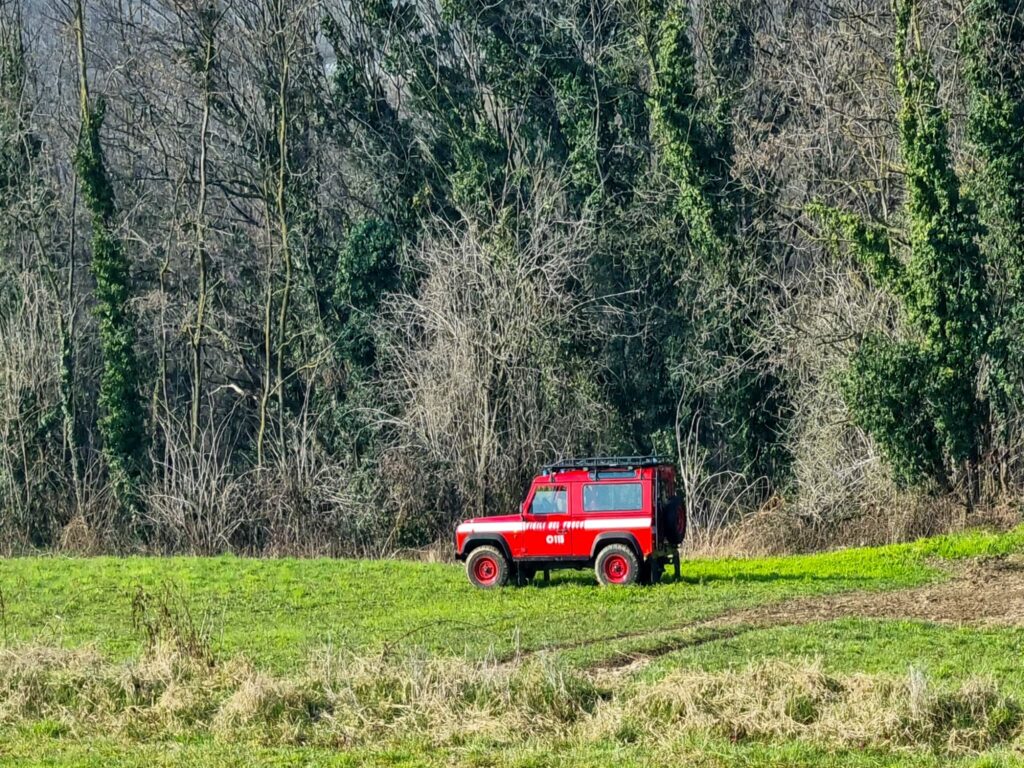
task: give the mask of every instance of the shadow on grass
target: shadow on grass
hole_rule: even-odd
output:
[[[838,583],[849,584],[852,590],[885,581],[879,578],[870,576],[853,576],[841,574],[789,574],[754,572],[715,573],[694,575],[687,573],[684,563],[682,573],[678,578],[672,573],[665,573],[653,588],[660,588],[676,586],[707,586],[734,583],[762,584],[801,583]],[[550,580],[545,580],[542,574],[538,574],[523,586],[526,588],[546,589],[575,586],[586,586],[599,587],[594,574],[588,570],[552,570]]]
[[[740,572],[714,574],[688,575],[684,566],[682,575],[677,581],[673,576],[663,577],[661,584],[681,583],[691,585],[698,585],[721,582],[762,583],[797,582],[839,582],[854,585],[877,583],[885,580],[876,577],[866,576],[853,576],[841,574],[792,574]]]

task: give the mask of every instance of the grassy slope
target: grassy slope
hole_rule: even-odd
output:
[[[6,642],[77,646],[92,642],[115,657],[137,655],[141,640],[131,621],[132,594],[140,587],[152,593],[168,587],[186,599],[196,620],[208,624],[221,654],[244,654],[257,663],[282,672],[302,668],[310,652],[326,646],[357,651],[379,648],[384,643],[421,646],[431,651],[478,656],[590,643],[585,653],[599,656],[610,648],[600,641],[644,631],[679,627],[735,609],[801,596],[861,589],[895,589],[943,577],[932,558],[994,554],[1024,547],[1024,530],[1003,535],[979,533],[928,540],[912,544],[784,558],[708,560],[684,562],[684,581],[647,589],[595,590],[592,575],[572,572],[557,576],[550,585],[486,592],[473,589],[457,566],[403,562],[214,558],[111,558],[77,559],[49,557],[0,560],[0,587],[5,607],[0,636]]]
[[[256,664],[285,673],[303,668],[310,653],[325,646],[361,652],[388,644],[477,657],[514,650],[559,649],[571,662],[585,664],[653,642],[646,632],[659,631],[659,639],[691,636],[686,624],[731,610],[795,597],[859,589],[892,589],[945,578],[938,560],[1024,550],[1024,528],[1005,535],[977,533],[896,546],[787,558],[685,562],[683,583],[625,590],[598,590],[585,574],[567,574],[544,586],[488,592],[472,590],[457,567],[416,563],[176,558],[89,559],[31,558],[0,561],[0,587],[5,608],[0,631],[4,644],[94,645],[122,659],[139,653],[142,641],[131,623],[131,596],[139,586],[154,592],[169,584],[211,628],[220,654],[245,654]],[[916,623],[849,619],[805,627],[782,627],[744,632],[686,647],[662,657],[642,673],[649,680],[677,667],[722,669],[769,657],[821,657],[831,671],[904,673],[914,664],[941,680],[959,681],[979,672],[1024,695],[1020,631],[1013,629],[959,629]],[[487,745],[462,745],[440,752],[416,748],[365,750],[351,754],[208,741],[134,745],[99,739],[52,738],[44,725],[0,733],[0,765],[318,765],[383,764],[554,765],[645,764],[649,757],[643,750],[622,744],[525,744],[493,754]],[[929,754],[836,754],[803,743],[731,743],[717,738],[688,736],[660,760],[711,765],[947,765]],[[1013,764],[1014,755],[992,754],[979,758],[987,765]]]

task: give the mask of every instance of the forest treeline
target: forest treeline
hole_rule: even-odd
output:
[[[1024,15],[1016,0],[765,0],[0,0],[0,538],[6,551],[63,545],[101,549],[385,554],[448,539],[455,519],[514,509],[530,475],[545,460],[575,454],[658,452],[676,458],[693,532],[707,535],[750,515],[829,532],[854,519],[886,520],[909,508],[974,510],[1017,503],[1024,485]]]

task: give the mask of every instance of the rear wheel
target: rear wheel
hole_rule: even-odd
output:
[[[638,579],[640,567],[638,559],[631,547],[623,544],[610,544],[599,552],[595,562],[595,571],[598,582],[603,585],[627,585],[635,583]]]
[[[507,583],[509,572],[509,564],[503,553],[495,547],[485,545],[472,550],[466,561],[466,569],[469,580],[477,587],[488,589],[502,586]]]

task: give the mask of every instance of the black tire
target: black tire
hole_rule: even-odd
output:
[[[510,567],[505,555],[495,546],[485,545],[473,549],[466,559],[466,569],[468,578],[476,587],[484,589],[491,589],[503,586],[508,582]]]
[[[630,546],[623,544],[611,544],[601,549],[595,560],[595,572],[598,582],[603,586],[624,586],[636,583],[640,576],[640,563],[635,552]]]

